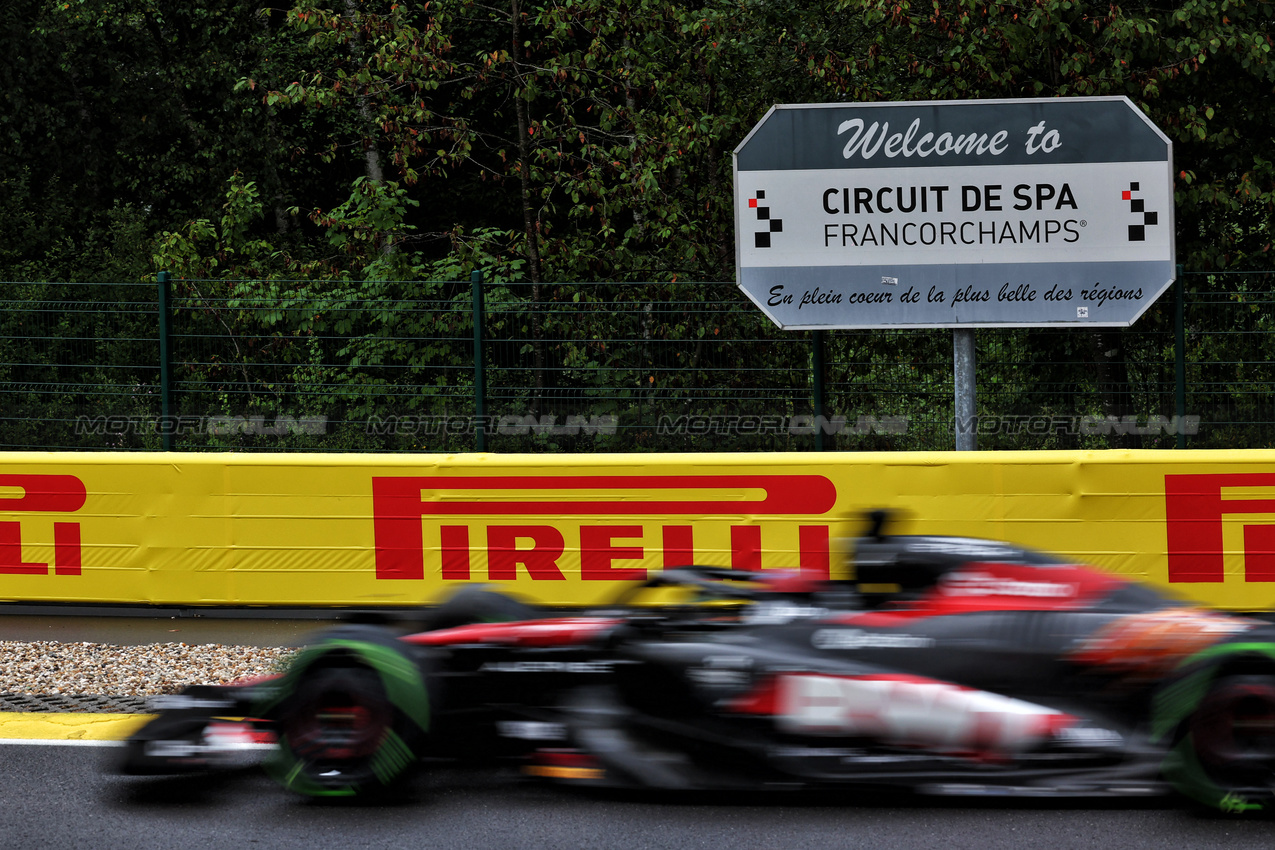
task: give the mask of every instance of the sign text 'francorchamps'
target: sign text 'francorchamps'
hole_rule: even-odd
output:
[[[1127,326],[1133,323],[1175,279],[1171,142],[1125,97],[1098,98],[863,104],[782,105],[773,107],[735,151],[735,203],[738,285],[780,327],[795,329],[878,327],[953,327],[1059,325]]]

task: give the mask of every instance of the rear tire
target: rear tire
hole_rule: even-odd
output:
[[[512,622],[535,619],[544,615],[539,610],[499,591],[480,585],[464,586],[441,604],[426,613],[423,619],[422,630],[429,631],[481,623],[498,622]]]
[[[429,729],[429,698],[422,671],[400,643],[383,630],[363,625],[334,630],[300,655],[263,706],[262,713],[276,722],[279,747],[266,764],[267,771],[287,789],[308,796],[331,798],[381,798],[402,791],[418,759]]]
[[[1201,803],[1224,812],[1236,814],[1270,811],[1275,807],[1275,674],[1220,674],[1209,684],[1206,692],[1182,725],[1166,766],[1166,775],[1179,791]]]

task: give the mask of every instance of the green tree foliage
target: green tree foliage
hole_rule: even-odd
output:
[[[691,398],[708,381],[723,385],[711,413],[743,410],[749,392],[764,405],[801,413],[763,363],[804,369],[808,338],[761,333],[748,303],[718,311],[722,292],[672,286],[672,282],[734,279],[731,151],[773,103],[1126,95],[1174,140],[1178,256],[1191,272],[1269,268],[1275,170],[1271,163],[1271,2],[1218,0],[1099,7],[1070,0],[914,2],[907,0],[706,0],[690,6],[661,0],[429,0],[298,0],[278,6],[242,0],[163,5],[151,0],[41,0],[13,7],[0,25],[0,46],[23,59],[0,67],[0,280],[137,281],[162,268],[175,274],[190,341],[220,336],[219,350],[189,350],[186,360],[208,390],[198,403],[205,410],[280,412],[313,404],[364,415],[372,398],[406,412],[448,410],[468,391],[468,275],[478,268],[487,276],[493,363],[503,401],[536,416],[586,397],[601,410],[632,411]],[[1002,410],[1118,415],[1166,409],[1167,313],[1156,310],[1129,332],[980,332],[983,381]],[[882,415],[905,408],[948,417],[950,349],[945,334],[835,334],[828,336],[830,402],[843,412]],[[1246,360],[1238,334],[1220,348],[1202,336],[1188,341],[1242,377]],[[1058,388],[1092,387],[1083,410],[1057,411]],[[586,281],[661,281],[639,296],[621,287],[576,287]],[[709,349],[740,365],[735,376],[707,369]],[[1221,311],[1197,325],[1200,334],[1225,330]]]
[[[281,246],[295,247],[297,235],[287,210],[302,197],[323,196],[334,174],[317,172],[310,153],[328,133],[323,115],[285,124],[252,91],[235,91],[235,83],[247,73],[269,81],[292,75],[293,33],[282,26],[284,14],[245,0],[211,0],[188,4],[165,4],[147,0],[48,0],[15,5],[0,26],[0,39],[20,61],[4,63],[0,76],[5,108],[0,109],[0,181],[22,181],[35,207],[54,229],[77,230],[100,226],[103,211],[123,207],[146,226],[147,235],[185,227],[188,221],[208,217],[219,207],[226,179],[238,172],[259,187],[273,215],[260,228]],[[55,273],[63,279],[84,279],[92,274],[70,265]],[[155,271],[144,261],[128,270],[130,278]],[[54,210],[39,210],[41,200]]]
[[[1268,264],[1273,183],[1268,106],[1274,85],[1270,3],[1223,0],[1096,7],[1066,0],[1026,3],[833,0],[806,3],[712,0],[691,6],[659,0],[511,0],[491,6],[465,0],[399,3],[388,0],[299,0],[288,8],[235,0],[168,6],[149,0],[49,0],[16,6],[0,28],[0,41],[23,60],[0,67],[0,180],[27,211],[57,232],[110,228],[104,212],[121,208],[152,233],[179,233],[220,216],[228,179],[238,173],[263,205],[250,235],[270,242],[276,265],[246,264],[243,275],[387,277],[478,251],[519,260],[527,280],[733,278],[730,152],[771,104],[778,102],[1127,95],[1174,139],[1179,256],[1192,270],[1247,268]],[[31,274],[43,265],[34,246],[21,252]],[[60,196],[76,200],[42,211],[41,200]]]
[[[517,246],[530,281],[625,277],[661,277],[677,273],[723,278],[733,275],[730,199],[730,150],[768,103],[759,97],[773,85],[740,88],[739,70],[758,57],[748,9],[735,3],[712,3],[696,9],[660,1],[541,3],[514,0],[503,6],[483,6],[467,0],[445,0],[411,8],[387,2],[349,3],[328,10],[304,1],[289,13],[289,25],[306,37],[315,70],[285,88],[264,94],[265,102],[357,116],[347,137],[332,144],[329,157],[349,147],[378,152],[418,199],[446,193],[449,203],[422,210],[419,242],[449,245],[477,227],[494,227],[518,233]],[[754,67],[749,77],[766,81],[765,69]]]
[[[1271,162],[1272,126],[1268,112],[1275,83],[1275,66],[1271,54],[1275,24],[1275,6],[1266,1],[1194,0],[1166,5],[1140,2],[1097,6],[1072,0],[1038,0],[1034,2],[838,0],[840,12],[861,21],[875,35],[853,52],[828,52],[816,58],[816,66],[847,99],[923,100],[1128,95],[1174,142],[1179,261],[1194,270],[1270,267],[1270,223],[1275,207],[1275,169]]]

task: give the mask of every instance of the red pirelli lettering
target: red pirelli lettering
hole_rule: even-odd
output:
[[[1275,487],[1275,473],[1223,473],[1219,474],[1166,474],[1165,481],[1167,551],[1169,581],[1178,583],[1224,581],[1223,517],[1227,515],[1252,514],[1270,514],[1275,522],[1275,499],[1224,499],[1225,488],[1256,487]],[[1251,582],[1275,581],[1275,529],[1270,525],[1244,525],[1245,580]]]
[[[18,488],[23,492],[17,496],[0,496],[0,513],[28,512],[33,513],[72,513],[83,507],[87,499],[86,487],[79,478],[69,475],[27,474],[0,474],[0,487]],[[0,521],[0,574],[17,575],[47,575],[49,570],[47,563],[23,561],[20,524],[17,520]],[[80,524],[73,522],[54,522],[53,526],[55,575],[81,575],[82,566]]]
[[[0,498],[0,511],[8,513],[18,511],[70,513],[79,510],[86,503],[86,488],[79,478],[68,475],[21,474],[0,474],[0,487],[15,487],[23,490],[23,496]]]
[[[828,579],[830,575],[830,564],[828,527],[803,525],[799,529],[800,571],[810,577],[817,579]],[[749,571],[759,571],[767,568],[762,562],[761,528],[757,526],[731,526],[732,554],[732,568]]]
[[[672,567],[693,565],[695,561],[693,539],[693,526],[685,525],[667,525],[662,527],[663,545],[663,566],[667,569]]]
[[[802,525],[799,530],[800,569],[802,573],[816,579],[825,580],[830,579],[830,563],[829,530],[827,526],[812,526]]]
[[[615,560],[642,560],[644,551],[641,546],[616,546],[615,538],[636,538],[640,540],[642,536],[642,526],[581,526],[580,533],[581,578],[586,581],[641,580],[647,578],[647,570],[640,568],[620,568],[612,566]]]
[[[560,531],[552,526],[488,526],[488,539],[489,577],[496,581],[511,581],[517,579],[517,566],[523,565],[533,580],[564,580],[557,562],[565,550],[564,540]],[[520,547],[519,540],[531,540],[532,546]]]
[[[23,575],[48,574],[48,564],[41,562],[26,562],[22,560],[22,549],[20,531],[20,523],[15,521],[0,522],[0,574]]]
[[[440,535],[442,570],[442,579],[449,581],[470,579],[470,553],[468,528],[464,526],[440,526]]]
[[[1244,527],[1245,568],[1246,582],[1275,582],[1275,525],[1249,525]]]
[[[55,573],[59,575],[80,575],[82,569],[80,523],[56,522],[54,526],[54,539]]]
[[[830,480],[822,475],[454,476],[374,476],[372,483],[377,578],[417,580],[424,579],[424,518],[547,517],[771,516],[778,515],[819,516],[833,509],[837,491]],[[521,565],[535,578],[560,579],[561,540],[549,541],[551,526],[490,526],[488,534],[490,580],[513,579]],[[582,527],[582,536],[594,535],[588,543],[582,539],[582,571],[594,579],[612,580],[645,572],[637,567],[613,567],[612,561],[641,557],[627,554],[638,547],[614,545],[612,539],[641,536],[619,532],[639,526],[608,526],[610,538]],[[439,525],[444,580],[464,580],[470,573],[468,532],[464,526]],[[663,526],[663,550],[666,567],[694,562],[693,533],[691,525]],[[803,569],[827,572],[827,527],[802,527]],[[536,535],[522,535],[536,544],[521,549],[510,542],[510,528],[537,528]],[[676,491],[685,498],[670,499],[667,492]],[[760,551],[749,536],[745,543]]]

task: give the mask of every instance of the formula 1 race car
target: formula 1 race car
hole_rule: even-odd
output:
[[[933,795],[1142,796],[1177,791],[1228,813],[1275,810],[1275,628],[1264,621],[1202,610],[1118,577],[1006,543],[971,538],[885,535],[879,513],[868,533],[853,544],[854,581],[814,581],[795,573],[749,573],[714,567],[676,567],[626,590],[614,605],[585,616],[548,616],[495,591],[471,586],[426,614],[425,627],[404,633],[370,623],[340,626],[301,652],[284,675],[246,685],[196,686],[162,700],[158,715],[127,742],[122,770],[133,775],[202,771],[233,762],[237,749],[264,736],[276,742],[265,766],[287,789],[313,796],[370,796],[391,791],[421,764],[437,759],[515,758],[525,773],[579,785],[673,789],[824,789],[836,786],[895,786]]]

